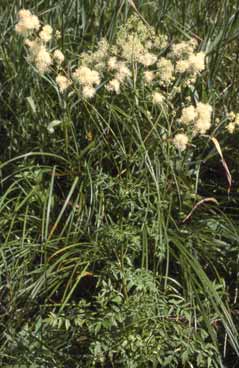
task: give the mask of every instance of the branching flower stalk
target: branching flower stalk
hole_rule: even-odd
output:
[[[85,99],[91,100],[97,97],[97,94],[113,94],[118,95],[122,94],[127,90],[132,90],[133,83],[139,88],[143,85],[146,92],[146,98],[159,110],[166,107],[169,113],[173,114],[175,98],[193,86],[205,68],[206,54],[201,51],[196,51],[198,42],[194,39],[173,44],[165,55],[165,51],[168,46],[167,36],[156,34],[154,29],[145,25],[137,16],[132,16],[125,25],[120,28],[114,44],[110,45],[103,37],[94,51],[84,51],[79,56],[79,65],[66,73],[67,61],[60,49],[51,46],[57,43],[57,35],[49,24],[40,27],[40,20],[28,10],[23,9],[18,12],[19,21],[16,26],[16,32],[20,34],[25,38],[24,42],[28,50],[27,60],[35,66],[40,74],[50,73],[55,75],[55,80],[61,94],[65,96],[71,92],[72,97],[76,91]],[[187,98],[181,107],[181,116],[178,107],[170,134],[175,134],[168,137],[178,150],[183,152],[195,136],[203,135],[209,131],[211,125],[212,105],[198,101],[190,105]],[[237,123],[231,122],[227,128],[232,134]],[[133,71],[137,69],[137,74]]]

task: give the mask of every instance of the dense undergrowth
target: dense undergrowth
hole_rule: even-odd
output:
[[[2,366],[45,367],[173,367],[239,367],[238,247],[239,242],[238,209],[238,64],[239,11],[237,1],[148,1],[116,1],[76,0],[0,1],[0,41],[1,159],[1,186],[0,209],[1,238],[0,259],[0,360]],[[26,35],[23,31],[28,26],[34,30]],[[28,9],[31,13],[19,13],[19,9]]]

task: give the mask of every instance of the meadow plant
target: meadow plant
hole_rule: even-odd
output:
[[[99,37],[94,44],[77,43],[71,48],[64,44],[64,34],[52,25],[45,23],[29,10],[22,9],[18,12],[14,38],[21,38],[29,81],[31,95],[27,97],[28,112],[21,115],[17,144],[12,138],[15,155],[2,164],[4,194],[1,198],[2,253],[3,285],[11,291],[3,297],[5,331],[1,350],[4,364],[18,362],[37,366],[62,367],[183,367],[222,368],[224,358],[228,355],[239,356],[238,332],[233,319],[236,308],[237,296],[231,297],[228,284],[220,275],[235,275],[235,262],[231,261],[226,271],[222,262],[226,254],[235,259],[239,234],[233,223],[219,213],[217,197],[203,195],[202,167],[213,158],[221,167],[222,177],[226,179],[228,194],[231,188],[231,175],[224,157],[223,141],[238,129],[239,114],[218,109],[216,94],[206,91],[211,54],[195,34],[189,34],[173,39],[151,26],[136,12],[116,27],[116,33],[109,32]],[[231,290],[237,288],[229,282]],[[14,320],[8,317],[15,312]],[[29,150],[25,153],[25,143]]]

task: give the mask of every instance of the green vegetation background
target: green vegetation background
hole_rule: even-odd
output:
[[[140,126],[144,113],[129,95],[126,109],[124,102],[111,105],[113,131],[107,130],[110,123],[104,120],[104,110],[89,113],[86,108],[75,104],[69,110],[54,89],[49,78],[41,78],[26,64],[24,46],[14,32],[17,10],[26,7],[61,31],[61,48],[67,56],[76,55],[91,46],[104,36],[110,41],[114,39],[117,27],[124,23],[136,11],[129,0],[63,0],[59,1],[47,0],[0,0],[0,92],[1,186],[0,209],[1,242],[0,253],[0,366],[19,365],[27,367],[176,367],[239,367],[239,348],[238,249],[239,239],[238,216],[238,133],[230,137],[220,135],[220,144],[233,178],[231,194],[227,195],[227,184],[221,163],[213,146],[195,153],[195,162],[200,162],[197,197],[192,178],[196,176],[195,168],[189,169],[184,161],[174,162],[162,146],[144,145],[140,139]],[[178,0],[139,1],[133,1],[140,14],[159,31],[167,34],[173,41],[195,34],[201,41],[201,48],[208,51],[207,69],[197,91],[202,98],[213,100],[215,108],[222,113],[238,110],[239,1],[225,0]],[[190,211],[198,199],[214,197],[220,205],[199,208],[187,223],[182,224],[182,220]],[[58,119],[64,122],[54,134],[49,134],[47,127],[50,122]],[[94,138],[89,140],[89,130]]]

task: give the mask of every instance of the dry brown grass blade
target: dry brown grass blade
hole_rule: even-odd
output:
[[[190,212],[184,219],[182,222],[185,223],[192,215],[197,208],[203,204],[210,202],[214,202],[212,203],[219,205],[218,201],[214,198],[212,197],[208,197],[206,198],[205,198],[201,200],[197,203],[194,206]]]
[[[232,182],[232,177],[230,173],[229,169],[225,160],[223,156],[222,151],[220,145],[218,141],[215,137],[212,137],[211,140],[212,140],[219,155],[221,159],[221,161],[225,171],[228,184],[228,193],[229,193],[231,188]]]

